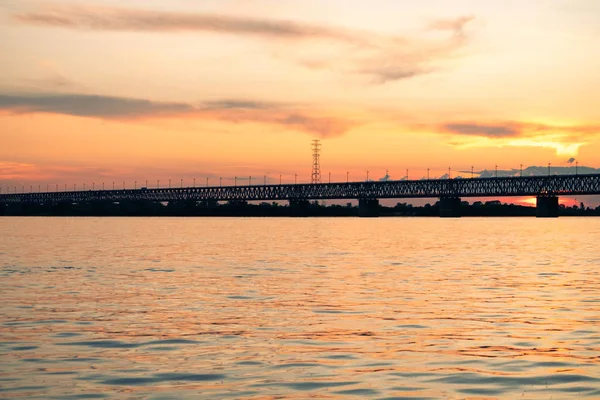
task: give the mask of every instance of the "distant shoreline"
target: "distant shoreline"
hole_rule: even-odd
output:
[[[92,203],[37,205],[33,204],[0,205],[0,216],[28,216],[103,217],[266,217],[359,217],[359,207],[351,204],[325,206],[317,202],[312,202],[301,208],[280,205],[276,203],[263,203],[259,204],[237,203],[218,204],[208,207],[200,203],[188,202],[171,203],[167,205],[161,203],[136,201],[132,202],[114,203],[104,202]],[[460,209],[460,216],[467,217],[535,217],[536,207],[508,204],[502,204],[498,201],[469,203],[463,202]],[[404,203],[399,203],[394,207],[379,206],[376,213],[380,217],[439,217],[440,213],[438,202],[432,205],[416,206]],[[566,207],[562,204],[559,209],[559,216],[600,216],[600,207],[593,209],[582,205],[575,207]]]

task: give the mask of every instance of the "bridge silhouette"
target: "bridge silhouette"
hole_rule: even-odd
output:
[[[112,190],[92,190],[0,194],[0,204],[41,204],[137,201],[164,202],[203,202],[207,204],[215,204],[220,201],[239,202],[258,201],[289,201],[291,207],[303,207],[311,200],[332,200],[353,199],[359,201],[359,212],[361,216],[373,217],[378,215],[379,199],[428,198],[440,198],[440,216],[445,217],[460,217],[461,197],[486,197],[535,196],[537,200],[537,217],[557,217],[559,209],[558,197],[572,195],[600,195],[600,174],[587,175],[558,175],[515,177],[439,179],[406,180],[396,181],[371,181],[311,184],[276,184],[170,188],[151,188]]]

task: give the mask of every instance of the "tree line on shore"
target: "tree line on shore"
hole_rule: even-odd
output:
[[[295,206],[273,202],[252,203],[242,202],[211,203],[190,201],[170,202],[166,203],[138,200],[137,201],[109,202],[56,203],[42,204],[0,204],[0,215],[9,216],[255,216],[274,217],[297,216],[359,216],[359,207],[351,203],[344,204],[326,204],[320,201],[303,202]],[[503,203],[499,201],[477,201],[471,204],[463,200],[460,211],[462,216],[535,216],[535,207]],[[379,206],[377,214],[381,216],[439,216],[439,202],[418,206],[400,202],[393,206]],[[570,206],[560,205],[559,216],[600,216],[600,207],[590,208],[582,203],[578,206]]]

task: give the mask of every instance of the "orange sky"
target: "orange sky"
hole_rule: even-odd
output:
[[[311,179],[311,139],[322,138],[322,170],[324,178],[364,180],[367,169],[374,180],[388,173],[394,178],[410,177],[441,176],[451,170],[518,169],[520,164],[565,166],[571,157],[588,166],[600,167],[600,79],[600,49],[598,45],[600,5],[596,0],[523,2],[425,0],[420,2],[377,0],[369,2],[325,1],[234,0],[117,2],[113,1],[60,2],[36,0],[9,0],[0,4],[0,52],[5,55],[0,78],[0,188],[10,187],[96,185],[125,181],[128,188],[148,182],[203,182],[232,181],[234,176],[292,182],[296,173],[300,182]]]

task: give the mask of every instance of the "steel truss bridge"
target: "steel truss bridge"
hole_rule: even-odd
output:
[[[0,204],[42,204],[61,203],[143,201],[166,202],[189,201],[230,201],[234,202],[255,201],[346,199],[431,198],[494,197],[523,196],[553,197],[571,195],[600,195],[600,174],[588,175],[558,175],[522,177],[474,178],[391,181],[376,181],[336,183],[233,186],[138,189],[47,192],[8,194],[0,194]]]

